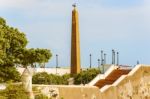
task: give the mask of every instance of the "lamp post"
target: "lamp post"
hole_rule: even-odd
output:
[[[139,60],[137,60],[137,66],[139,64]]]
[[[104,53],[104,64],[106,64],[106,55],[108,54]]]
[[[115,51],[114,49],[113,55],[114,53],[113,57],[114,55],[114,66],[116,62],[115,63],[116,60]]]
[[[56,54],[56,73],[57,75],[57,71],[58,63],[58,54]]]
[[[100,65],[100,59],[96,60],[98,61],[98,69]]]
[[[117,52],[117,65],[119,65],[119,52]]]
[[[114,50],[112,48],[112,64],[114,64]]]
[[[103,50],[101,50],[101,65],[103,65]]]
[[[92,54],[88,55],[90,56],[90,67],[91,69],[92,61]]]
[[[96,60],[98,61],[98,68],[100,71],[100,59]]]
[[[103,73],[104,75],[104,59],[102,59],[103,64],[102,65]]]
[[[115,64],[115,51],[116,50],[112,49],[112,64],[116,65]]]

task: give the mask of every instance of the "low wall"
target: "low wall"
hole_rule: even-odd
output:
[[[34,94],[37,94],[42,93],[50,97],[52,96],[56,98],[53,99],[150,99],[150,66],[146,65],[137,65],[128,75],[124,75],[122,76],[116,81],[111,85],[107,85],[100,89],[98,87],[92,86],[84,86],[66,85],[33,85]]]
[[[50,97],[54,97],[54,99],[100,99],[101,99],[101,95],[99,90],[100,89],[94,86],[92,87],[86,86],[82,86],[66,85],[33,85],[34,94],[38,94],[41,93],[46,95]]]
[[[56,68],[31,68],[29,69],[33,69],[31,70],[35,73],[42,72],[47,72],[49,74],[56,74]],[[70,73],[70,69],[68,68],[57,68],[57,73],[58,75],[69,74]],[[20,74],[22,74],[25,68],[17,68],[17,70],[18,70]]]
[[[102,99],[111,99],[112,96],[113,98],[114,99],[150,99],[150,66],[142,65],[138,65],[127,75],[122,76],[112,85],[108,85],[104,87],[101,89]]]

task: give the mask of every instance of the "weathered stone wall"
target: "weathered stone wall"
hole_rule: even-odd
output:
[[[43,72],[47,72],[49,74],[56,74],[56,68],[32,68],[32,71],[35,73]],[[57,68],[57,74],[59,75],[70,74],[70,68]],[[17,69],[20,74],[22,74],[25,68],[22,68],[18,67]]]
[[[103,87],[101,90],[102,95],[102,99],[111,99],[112,96],[113,98],[114,99],[150,99],[150,66],[138,65],[127,75],[125,75],[121,77],[112,85]]]
[[[99,88],[95,87],[96,86],[91,87],[87,86],[79,86],[67,85],[69,86],[65,85],[33,85],[34,90],[33,88],[35,94],[41,93],[48,96],[49,97],[53,97],[55,99],[101,99]]]
[[[77,86],[71,85],[67,86],[61,85],[33,85],[34,91],[35,94],[42,93],[49,96],[49,97],[52,96],[56,97],[53,99],[150,99],[150,66],[141,65],[137,65],[128,75],[124,75],[122,76],[116,81],[111,85],[107,85],[100,89],[94,86]],[[35,90],[36,88],[36,92]]]

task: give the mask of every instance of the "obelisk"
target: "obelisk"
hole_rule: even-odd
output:
[[[75,4],[72,6],[74,7],[72,11],[72,30],[71,45],[71,72],[72,76],[74,74],[80,73],[80,45],[79,30],[79,25],[78,12]]]

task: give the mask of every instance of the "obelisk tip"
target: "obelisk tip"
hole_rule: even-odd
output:
[[[76,3],[75,2],[72,6],[75,8],[76,7]]]

